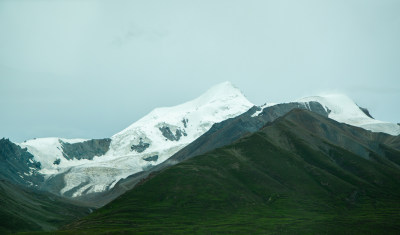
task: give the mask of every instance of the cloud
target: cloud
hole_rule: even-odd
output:
[[[127,29],[120,35],[116,36],[111,42],[112,45],[119,46],[123,46],[132,42],[136,40],[138,41],[142,40],[147,41],[152,41],[152,42],[160,40],[167,37],[168,36],[168,32],[167,30],[146,28],[144,27],[139,27],[138,25],[131,23]]]
[[[400,85],[395,82],[393,85],[394,86],[386,85],[388,86],[377,85],[373,86],[363,85],[352,86],[347,89],[349,92],[354,93],[352,92],[359,93],[366,93],[366,94],[370,93],[382,95],[400,95],[400,89],[399,85]]]

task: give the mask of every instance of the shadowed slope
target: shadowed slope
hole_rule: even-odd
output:
[[[68,200],[54,195],[26,188],[22,186],[17,186],[4,180],[0,180],[0,233],[32,231],[49,230],[55,230],[59,226],[70,222],[75,219],[89,214],[89,208],[87,207],[79,206]]]

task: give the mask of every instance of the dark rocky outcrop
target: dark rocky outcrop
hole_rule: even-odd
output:
[[[58,158],[52,163],[55,165],[59,165],[61,160],[62,159]]]
[[[188,123],[188,119],[184,118],[182,121],[182,123],[183,123],[185,128],[186,128]]]
[[[158,155],[155,155],[151,156],[143,158],[143,160],[148,161],[157,161],[159,156]]]
[[[150,145],[151,144],[143,142],[143,140],[144,139],[140,138],[139,143],[140,144],[134,145],[131,146],[131,151],[137,151],[135,152],[140,153],[146,150]]]
[[[87,159],[92,160],[94,156],[100,156],[105,154],[109,149],[110,143],[111,143],[111,139],[107,138],[103,139],[94,139],[83,142],[77,143],[72,143],[74,144],[64,142],[60,140],[60,142],[62,146],[63,155],[66,159],[70,160],[71,159]]]
[[[326,111],[324,107],[319,103],[318,102],[310,101],[312,102],[304,103],[300,103],[296,102],[290,103],[284,103],[264,108],[262,112],[259,116],[261,116],[263,121],[263,122],[267,123],[273,121],[279,117],[281,117],[289,112],[294,109],[301,109],[308,110],[323,116],[327,117],[330,112],[330,110]]]
[[[366,108],[364,108],[360,106],[358,106],[362,112],[368,116],[369,117],[373,119],[374,119],[371,114],[370,114],[368,109]]]
[[[181,130],[178,128],[176,129],[175,134],[171,131],[170,127],[166,126],[160,126],[159,129],[164,137],[171,141],[179,141],[182,136],[187,136],[186,132]]]
[[[22,185],[31,187],[35,187],[44,181],[44,177],[38,172],[41,168],[41,164],[35,161],[33,155],[28,152],[26,148],[24,149],[17,145],[13,143],[8,139],[0,139],[0,179],[5,179],[11,182]]]

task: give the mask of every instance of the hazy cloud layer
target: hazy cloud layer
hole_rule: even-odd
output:
[[[94,138],[108,137],[124,128],[156,107],[175,105],[194,98],[216,83],[229,80],[241,89],[251,101],[257,104],[286,101],[309,95],[332,91],[345,93],[362,106],[367,106],[376,118],[393,122],[400,122],[399,100],[400,90],[400,0],[344,0],[240,1],[227,0],[213,1],[114,1],[0,0],[0,137],[8,137],[15,141],[22,141],[29,138],[51,136]]]

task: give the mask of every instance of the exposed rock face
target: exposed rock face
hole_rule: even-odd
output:
[[[52,163],[55,165],[59,165],[61,161],[61,160],[62,159],[58,158]]]
[[[266,122],[270,122],[276,119],[277,118],[282,116],[294,109],[304,109],[312,111],[312,112],[317,113],[323,116],[328,117],[329,111],[325,110],[325,109],[320,103],[311,101],[313,102],[305,103],[296,102],[290,103],[285,103],[272,106],[264,108],[262,112],[259,116],[261,116],[265,123]]]
[[[189,119],[186,118],[182,119],[182,123],[183,123],[185,128],[187,128],[188,120]]]
[[[360,106],[358,106],[362,112],[368,116],[369,117],[373,119],[374,119],[369,112],[370,111],[366,108],[364,108]]]
[[[131,147],[131,151],[137,151],[135,152],[140,153],[146,150],[150,145],[151,144],[143,142],[143,139],[141,138],[140,137],[139,144],[135,145],[134,143]]]
[[[4,138],[0,140],[0,178],[8,180],[14,183],[32,187],[36,187],[39,184],[44,181],[44,177],[38,172],[41,168],[41,164],[35,161],[33,155],[28,152],[26,148],[24,149],[8,140]]]
[[[148,161],[157,161],[158,159],[158,155],[154,155],[152,156],[143,158],[143,160]]]
[[[87,159],[92,160],[94,156],[100,156],[105,154],[109,149],[110,143],[111,143],[111,139],[105,138],[107,139],[94,139],[83,142],[77,143],[72,143],[74,144],[64,142],[60,140],[60,142],[62,146],[63,155],[66,159],[70,160],[75,159],[81,160],[79,159]]]
[[[187,135],[185,131],[183,129],[183,132],[180,128],[176,128],[175,133],[172,132],[170,126],[164,125],[160,127],[159,128],[159,129],[164,137],[171,141],[179,141],[183,134],[185,136]]]

